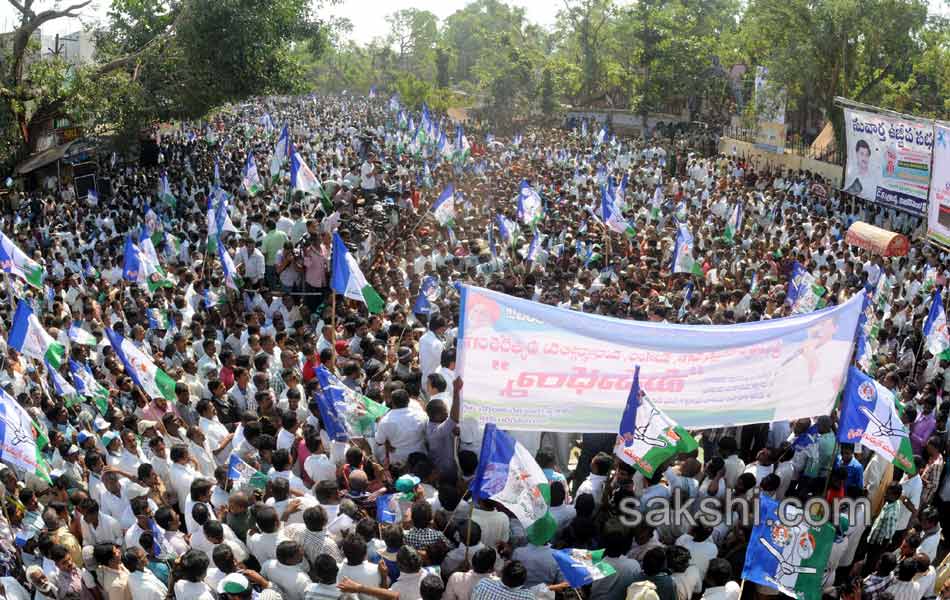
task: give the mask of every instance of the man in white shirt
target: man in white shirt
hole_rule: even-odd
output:
[[[395,390],[392,394],[392,410],[382,417],[378,425],[376,435],[376,442],[385,449],[389,456],[391,462],[405,462],[412,452],[425,452],[425,431],[428,418],[422,411],[414,406],[410,407],[410,399],[408,393],[404,390]]]
[[[99,504],[91,498],[85,498],[77,508],[82,515],[81,528],[84,545],[91,546],[104,542],[122,545],[123,537],[123,529],[117,519],[107,514],[101,513]]]
[[[127,550],[123,553],[122,562],[129,571],[128,580],[128,587],[132,600],[165,600],[168,591],[167,586],[158,579],[147,567],[147,556],[144,550],[138,546]]]
[[[265,259],[263,254],[257,247],[253,238],[247,236],[244,246],[238,250],[234,258],[235,266],[244,265],[244,279],[254,288],[264,278],[265,270]]]
[[[445,332],[447,327],[445,320],[442,316],[436,315],[430,317],[429,329],[419,340],[419,353],[420,369],[422,373],[422,382],[426,381],[429,374],[434,372],[441,366],[441,356],[444,349],[444,343],[441,339]]]
[[[288,540],[278,544],[276,558],[265,562],[262,568],[261,575],[279,587],[285,600],[303,600],[305,588],[312,583],[310,577],[306,574],[307,564],[304,560],[303,550],[297,542]]]
[[[737,582],[731,580],[732,574],[732,569],[730,564],[727,560],[718,558],[710,562],[706,578],[707,584],[706,590],[702,596],[702,600],[739,600],[741,588]]]

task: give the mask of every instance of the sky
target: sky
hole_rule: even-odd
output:
[[[336,16],[349,18],[354,24],[353,38],[360,43],[369,43],[373,38],[385,35],[388,29],[384,16],[400,9],[412,7],[431,11],[441,19],[464,7],[469,0],[341,0],[338,5],[320,10],[320,16]],[[563,0],[508,0],[509,4],[525,7],[528,19],[543,26],[550,26],[554,24],[557,12],[563,7]],[[80,21],[75,19],[61,19],[52,22],[42,29],[42,34],[70,33],[82,27]],[[0,0],[0,31],[10,31],[17,24],[18,12],[5,0]],[[92,22],[103,18],[110,4],[109,0],[94,0],[92,4],[81,12],[81,21]],[[80,0],[35,0],[35,10],[66,6]],[[950,0],[929,0],[931,10],[945,15],[950,14]]]

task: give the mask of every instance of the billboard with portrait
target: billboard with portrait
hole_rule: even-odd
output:
[[[932,153],[934,145],[934,127],[931,121],[872,113],[848,108],[844,108],[847,149],[847,159],[843,191],[872,202],[922,216],[927,214]]]

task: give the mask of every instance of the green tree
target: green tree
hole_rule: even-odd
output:
[[[390,27],[388,42],[395,50],[399,67],[405,72],[412,72],[418,77],[432,81],[435,75],[435,50],[438,39],[438,19],[432,12],[412,8],[400,10],[387,16],[386,20]]]
[[[55,57],[27,61],[36,30],[53,20],[74,17],[90,1],[76,3],[61,9],[35,10],[33,0],[8,0],[20,14],[19,26],[13,34],[13,44],[0,73],[0,124],[4,125],[5,144],[16,150],[7,157],[22,156],[29,148],[32,127],[54,116],[65,115],[78,122],[90,122],[130,131],[160,118],[198,118],[217,105],[262,94],[299,92],[303,87],[302,66],[290,50],[294,42],[306,42],[319,50],[324,25],[313,16],[309,0],[112,0],[108,30],[98,32],[97,63],[74,69]]]
[[[541,104],[542,112],[546,115],[552,115],[556,107],[556,101],[554,95],[554,79],[550,68],[545,68],[542,73],[541,94]]]
[[[444,48],[441,47],[436,50],[436,63],[437,77],[436,79],[438,88],[448,88],[450,84],[449,71],[449,63],[450,57],[448,51]]]

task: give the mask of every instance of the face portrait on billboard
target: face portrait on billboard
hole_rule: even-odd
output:
[[[864,176],[869,175],[869,166],[871,151],[869,144],[864,140],[858,140],[855,149],[857,159],[856,160],[859,175]]]

